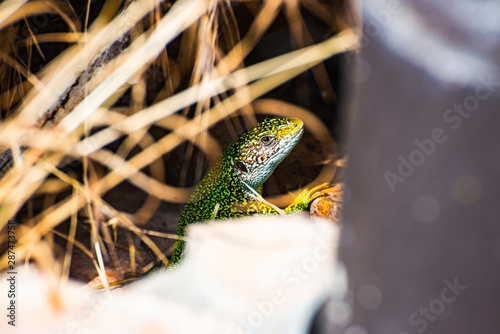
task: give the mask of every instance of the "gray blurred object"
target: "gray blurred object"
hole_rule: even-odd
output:
[[[347,328],[339,332],[347,334],[470,333],[497,333],[499,328],[500,262],[500,109],[500,1],[389,1],[373,0],[362,3],[364,41],[358,58],[351,57],[346,60],[354,70],[346,75],[353,86],[348,118],[349,162],[345,181],[353,196],[344,206],[341,258],[347,266],[353,302],[353,319]]]

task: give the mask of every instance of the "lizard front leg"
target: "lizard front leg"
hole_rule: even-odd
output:
[[[314,200],[320,197],[328,195],[325,191],[330,187],[329,183],[324,183],[310,189],[306,188],[295,198],[294,202],[287,207],[284,211],[288,214],[300,212],[307,209]]]

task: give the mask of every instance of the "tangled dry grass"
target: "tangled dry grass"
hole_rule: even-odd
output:
[[[165,257],[149,236],[176,237],[163,233],[147,231],[137,226],[148,221],[162,202],[183,203],[192,189],[186,185],[187,165],[196,160],[195,180],[201,178],[204,158],[210,164],[220,155],[221,146],[208,130],[223,121],[234,134],[255,123],[257,113],[300,116],[324,146],[333,145],[328,131],[315,115],[300,107],[276,100],[258,98],[309,69],[325,99],[333,99],[334,93],[322,61],[332,56],[356,48],[357,36],[347,25],[339,11],[339,4],[316,0],[277,0],[236,2],[205,0],[179,0],[172,2],[153,0],[83,2],[79,8],[74,2],[5,0],[0,6],[0,98],[2,117],[0,128],[0,232],[11,218],[17,220],[16,253],[18,264],[34,260],[41,267],[58,273],[64,282],[69,276],[71,255],[75,247],[87,254],[105,283],[105,259],[113,256],[117,230],[125,230],[132,271],[135,267],[136,250],[132,239],[138,236],[161,258]],[[245,63],[248,56],[278,18],[283,17],[289,27],[291,51],[273,54],[251,65]],[[126,181],[147,193],[147,198],[135,213],[125,213],[103,199],[104,194]],[[180,174],[177,185],[165,184],[165,170],[173,167],[164,163],[163,157],[187,141],[186,158],[178,163]],[[303,10],[329,28],[328,33],[319,41],[312,36],[303,17]],[[91,239],[88,244],[76,238],[77,228],[83,224],[90,231]],[[5,235],[2,231],[0,238],[0,270],[6,268]],[[315,182],[329,181],[334,170],[326,165]],[[63,221],[70,225],[66,233],[56,229]],[[286,195],[275,199],[275,203],[282,204],[290,198]],[[153,128],[163,129],[159,137],[151,133]],[[66,240],[61,247],[56,238]],[[195,156],[196,149],[204,153]]]

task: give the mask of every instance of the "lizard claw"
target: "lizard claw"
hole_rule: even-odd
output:
[[[323,183],[323,184],[313,187],[309,192],[309,197],[311,198],[310,202],[314,201],[315,199],[321,197],[326,196],[329,194],[325,191],[331,188],[331,185],[328,183]]]

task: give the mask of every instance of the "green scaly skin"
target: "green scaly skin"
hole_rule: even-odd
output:
[[[257,127],[242,134],[230,145],[221,157],[202,180],[183,209],[178,225],[177,235],[185,237],[186,227],[190,224],[215,219],[225,219],[258,214],[279,214],[275,209],[257,199],[255,193],[248,188],[250,187],[261,196],[263,184],[269,177],[278,165],[296,145],[303,133],[303,122],[297,118],[268,118],[258,124]],[[312,201],[323,194],[313,194],[327,187],[327,185],[321,185],[310,190],[306,189],[297,197],[293,203],[284,210],[287,213],[294,213],[307,209]],[[177,263],[181,258],[185,242],[177,239],[171,259],[171,264]]]

